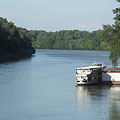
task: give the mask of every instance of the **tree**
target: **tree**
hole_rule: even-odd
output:
[[[115,15],[115,17],[114,18],[116,23],[120,23],[120,7],[115,9],[114,8],[113,12]],[[115,1],[120,2],[120,0],[117,0]]]
[[[109,57],[112,62],[112,63],[114,67],[118,65],[118,64],[117,62],[120,57],[120,46],[119,48],[120,44],[120,6],[118,9],[117,7],[114,11],[113,9],[113,14],[115,14],[114,21],[115,19],[115,23],[112,25],[105,25],[104,24],[103,29],[100,34],[101,34],[102,38],[102,40],[106,42],[107,43],[109,47],[110,55]],[[120,0],[117,0],[117,2],[120,2]]]
[[[8,61],[13,60],[20,59],[22,57],[31,56],[34,52],[35,54],[35,50],[32,46],[32,41],[30,37],[29,37],[27,33],[29,32],[26,29],[17,27],[12,22],[8,22],[7,19],[5,19],[1,17],[0,18],[0,62]]]

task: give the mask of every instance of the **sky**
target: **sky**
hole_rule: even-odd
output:
[[[50,31],[69,30],[81,30],[94,31],[100,29],[101,29],[103,24],[113,24],[114,22],[113,18],[114,16],[112,10],[115,8],[120,6],[120,3],[116,2],[116,0],[0,0],[1,5],[0,8],[0,16],[6,18],[7,18],[8,21],[12,21],[16,26],[25,28],[29,30],[41,30]]]

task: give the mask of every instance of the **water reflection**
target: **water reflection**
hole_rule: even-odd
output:
[[[116,86],[112,86],[111,89],[111,100],[110,113],[109,119],[112,120],[120,120],[120,85]]]
[[[86,115],[90,117],[92,115],[94,115],[94,119],[98,119],[113,120],[120,120],[120,86],[103,86],[99,85],[101,86],[76,86],[76,97],[78,109],[79,112],[83,111],[87,114]],[[88,109],[92,109],[90,110],[88,110]],[[86,107],[87,109],[86,111]]]

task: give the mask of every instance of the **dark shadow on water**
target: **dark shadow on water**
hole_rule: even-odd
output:
[[[34,55],[26,57],[24,57],[19,59],[7,61],[5,62],[0,62],[0,64],[9,64],[19,62],[23,62],[21,61],[25,62],[23,61],[28,61],[32,59],[32,58],[36,56]]]

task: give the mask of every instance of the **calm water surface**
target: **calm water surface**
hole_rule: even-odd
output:
[[[86,66],[92,64],[95,60],[98,62],[105,62],[103,63],[111,67],[111,63],[109,60],[109,52],[101,51],[80,51],[74,50],[76,51],[58,50],[37,50],[36,55],[30,59],[23,60],[15,62],[0,65],[0,120],[120,120],[120,86],[91,86],[75,87],[75,68],[81,66]]]

